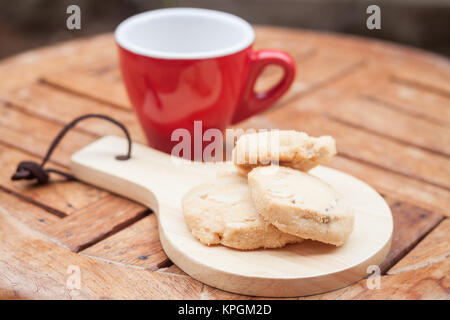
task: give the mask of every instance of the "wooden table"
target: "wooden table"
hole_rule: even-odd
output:
[[[85,184],[77,182],[63,182],[40,186],[11,182],[10,177],[21,160],[39,160],[45,153],[50,142],[65,123],[82,114],[96,112],[110,115],[124,122],[130,130],[135,141],[145,143],[121,82],[113,36],[108,34],[27,52],[3,61],[0,68],[0,298],[93,298],[186,299],[247,298],[209,287],[189,277],[169,261],[160,246],[155,218],[145,207]],[[268,27],[258,27],[256,47],[280,48],[290,52],[299,65],[297,79],[288,93],[269,111],[242,123],[239,127],[298,129],[316,135],[331,134],[336,138],[339,151],[331,166],[360,178],[375,187],[390,204],[394,216],[395,228],[391,252],[381,266],[381,289],[369,290],[365,279],[346,288],[306,299],[417,299],[449,299],[450,247],[450,64],[448,59],[431,54],[386,43],[342,36]],[[104,121],[90,120],[81,124],[62,141],[48,166],[68,170],[69,158],[72,153],[103,135],[122,133]],[[268,69],[257,85],[260,89],[272,85],[280,76],[278,69]],[[78,269],[81,276],[81,287],[71,286]]]

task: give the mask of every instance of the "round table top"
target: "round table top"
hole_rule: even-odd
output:
[[[0,62],[0,213],[0,298],[59,298],[220,299],[245,297],[214,289],[189,277],[168,259],[160,246],[155,216],[143,206],[91,186],[75,181],[36,186],[29,182],[13,182],[9,179],[19,162],[25,160],[39,161],[45,154],[50,143],[63,126],[77,116],[92,112],[106,114],[123,121],[129,129],[135,141],[146,143],[133,113],[121,80],[113,36],[107,34],[29,51]],[[450,237],[450,158],[450,63],[448,59],[426,52],[389,43],[341,35],[282,28],[257,26],[255,48],[276,48],[289,52],[297,63],[297,78],[287,94],[268,111],[237,125],[237,127],[296,129],[315,135],[330,134],[336,138],[339,153],[330,166],[362,179],[380,192],[389,204],[394,215],[394,236],[391,251],[381,266],[381,289],[369,290],[365,279],[348,287],[307,299],[448,298]],[[103,135],[121,133],[117,128],[101,121],[89,120],[70,132],[46,166],[69,171],[70,155]],[[281,77],[279,69],[268,67],[257,83],[257,90],[271,87]],[[81,286],[67,284],[81,274]]]

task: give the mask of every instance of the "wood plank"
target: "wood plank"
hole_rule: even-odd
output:
[[[334,105],[351,98],[359,96],[361,92],[369,92],[375,83],[379,83],[388,81],[387,72],[386,68],[375,61],[370,61],[364,60],[363,62],[355,64],[355,68],[349,68],[348,72],[344,72],[341,76],[334,78],[331,85],[327,85],[319,86],[315,89],[308,92],[308,94],[300,94],[290,100],[287,104],[283,104],[283,112],[290,113],[292,109],[300,112],[312,111],[321,112],[325,112],[329,109],[334,107]],[[251,120],[258,117],[254,117],[249,120]],[[299,73],[302,73],[300,68]]]
[[[450,258],[450,219],[445,219],[411,251],[391,269],[389,270],[388,274],[395,274],[412,270],[416,270],[420,268],[426,267]]]
[[[275,110],[267,115],[269,120],[280,127],[305,131],[314,136],[327,135],[331,135],[336,139],[338,151],[341,155],[376,165],[398,173],[424,181],[446,189],[450,189],[450,160],[446,157],[394,141],[388,138],[363,131],[329,119],[316,113],[307,113],[294,110],[288,113],[283,110]]]
[[[392,69],[392,76],[395,81],[413,86],[425,88],[450,98],[450,64],[447,59],[447,64],[442,64],[438,66],[433,70],[427,66],[425,68],[419,65],[408,63],[407,67],[400,65]]]
[[[21,161],[35,161],[39,163],[41,159],[7,146],[0,144],[0,187],[16,194],[30,202],[60,216],[69,215],[82,208],[96,202],[106,196],[109,193],[76,181],[51,183],[44,185],[34,185],[34,182],[24,181],[13,182],[10,179],[12,175]],[[64,168],[53,163],[49,163],[46,167],[65,171]],[[60,178],[51,175],[51,179],[56,181]]]
[[[58,243],[75,252],[78,252],[90,246],[123,229],[142,218],[148,214],[147,209],[141,205],[123,198],[114,195],[110,195],[80,210],[74,214],[63,219],[58,223],[52,225],[45,229],[46,234]]]
[[[40,83],[36,83],[28,87],[22,88],[10,94],[5,96],[6,101],[14,106],[12,107],[25,112],[63,125],[73,120],[74,118],[85,114],[94,113],[104,114],[112,117],[122,122],[130,132],[133,140],[138,142],[145,143],[145,138],[134,113],[130,110],[123,110],[60,90],[57,88]],[[122,136],[123,132],[116,126],[103,120],[91,119],[82,122],[76,126],[75,130],[80,129],[95,135],[100,136],[111,134]]]
[[[188,275],[173,263],[172,265],[167,267],[158,269],[157,271],[159,272],[172,274],[181,275]]]
[[[50,121],[32,116],[5,105],[0,104],[0,141],[7,145],[13,146],[19,149],[39,157],[44,157],[51,143],[63,126]],[[69,131],[61,143],[55,150],[51,158],[56,163],[66,166],[70,166],[70,155],[95,140],[95,137],[78,131]]]
[[[1,292],[11,295],[11,290],[15,290],[13,297],[24,299],[199,299],[203,284],[187,277],[165,274],[126,267],[100,261],[83,255],[77,254],[55,244],[16,220],[0,212],[0,255],[3,259],[0,259],[0,284]],[[80,290],[70,290],[66,284],[71,276],[69,266],[79,267],[81,277]]]
[[[0,288],[0,299],[5,300],[16,300],[20,299],[20,298],[16,291],[12,288]]]
[[[1,95],[16,89],[35,82],[42,75],[59,71],[78,66],[85,66],[95,64],[106,59],[112,54],[116,54],[115,50],[110,50],[111,46],[114,42],[112,34],[104,34],[96,36],[64,42],[56,45],[31,50],[3,60],[0,64],[0,74],[2,74],[0,81]]]
[[[346,299],[364,300],[368,299],[372,300],[379,299],[401,300],[410,299],[431,300],[450,299],[449,286],[450,288],[450,279],[449,275],[450,265],[450,258],[427,267],[412,271],[393,275],[382,276],[380,280],[380,289],[368,289],[367,284],[367,279],[364,279],[353,285],[339,290],[320,295],[303,298],[306,299],[322,299],[339,300]]]
[[[111,261],[116,261],[124,264],[136,266],[151,270],[157,270],[165,263],[167,263],[168,258],[164,252],[159,241],[159,237],[157,220],[155,214],[151,214],[136,222],[128,227],[113,235],[82,251],[82,253],[90,256],[94,256]]]
[[[109,105],[115,107],[127,110],[132,108],[127,95],[125,88],[121,82],[113,83],[90,76],[84,72],[75,72],[68,70],[63,71],[63,72],[45,75],[41,78],[44,82],[61,88],[68,91]]]
[[[426,120],[409,115],[372,100],[359,98],[357,99],[350,99],[336,104],[332,107],[326,109],[326,113],[334,119],[341,121],[347,124],[398,140],[404,143],[414,145],[427,150],[448,156],[450,155],[450,126],[448,127],[433,123]]]
[[[35,230],[43,230],[50,225],[59,221],[61,219],[53,214],[41,208],[0,189],[0,209],[3,213],[13,217]]]
[[[443,215],[450,216],[450,197],[448,191],[438,187],[392,172],[387,171],[383,169],[363,163],[338,156],[334,158],[330,164],[331,167],[347,172],[372,185],[380,192],[389,196],[415,205]]]
[[[334,51],[324,50],[319,50],[312,58],[302,63],[298,63],[297,66],[298,73],[295,81],[297,86],[302,87],[306,90],[329,83],[347,73],[359,65],[363,62],[363,58],[356,55],[357,54],[349,55],[347,51],[332,50]]]
[[[201,299],[204,300],[213,300],[211,299],[218,300],[247,300],[252,298],[249,296],[240,295],[225,291],[206,285],[205,284],[201,294]]]
[[[363,66],[363,61],[360,57],[347,55],[345,52],[340,52],[318,51],[311,58],[298,62],[296,65],[297,70],[296,77],[291,87],[288,91],[273,107],[280,106],[303,93],[328,85]],[[266,91],[278,83],[281,77],[281,72],[274,72],[260,79],[256,84],[255,89],[257,92]]]
[[[406,84],[393,81],[385,82],[366,91],[363,94],[373,100],[406,113],[423,119],[427,119],[434,122],[446,125],[450,125],[450,98],[444,95],[432,91]]]
[[[131,110],[131,106],[124,86],[121,80],[120,75],[119,65],[116,45],[112,35],[109,35],[108,41],[103,49],[107,52],[101,60],[97,59],[93,63],[85,64],[76,64],[62,70],[45,73],[40,78],[41,81],[59,88],[62,90],[112,106],[127,110]],[[113,75],[111,77],[111,70]]]
[[[118,59],[116,55],[112,60],[108,61],[104,61],[94,66],[89,68],[85,68],[84,71],[90,76],[100,79],[105,82],[113,84],[122,83],[122,76],[119,67]]]
[[[380,266],[381,271],[384,273],[394,265],[398,261],[428,233],[432,229],[444,218],[440,215],[432,212],[415,206],[405,202],[399,201],[387,196],[384,197],[389,204],[394,220],[394,230],[392,240],[391,249],[387,256]]]

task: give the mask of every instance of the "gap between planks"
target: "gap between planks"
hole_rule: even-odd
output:
[[[45,231],[59,244],[69,249],[74,252],[80,252],[94,245],[131,226],[152,213],[149,209],[126,199],[111,194],[111,195],[91,204],[91,205],[59,221],[58,223],[50,225]]]
[[[391,109],[409,116],[414,117],[418,119],[424,119],[429,122],[435,125],[443,126],[444,127],[448,127],[448,124],[435,118],[427,116],[427,115],[422,113],[416,112],[400,107],[397,104],[384,100],[382,96],[382,98],[377,97],[371,94],[362,94],[360,97],[368,101],[370,101],[375,103],[381,106],[383,106],[389,109]]]
[[[349,160],[361,163],[362,164],[374,167],[375,168],[381,169],[385,171],[401,175],[401,176],[421,182],[427,184],[434,186],[443,190],[449,191],[450,189],[449,187],[441,185],[441,184],[430,181],[417,176],[410,175],[406,173],[397,171],[388,167],[371,162],[356,157],[345,153],[340,152],[339,155],[340,156]]]
[[[445,230],[438,231],[442,228],[445,229],[450,221],[450,219],[444,217],[441,221],[425,233],[406,254],[393,265],[387,272],[387,274],[391,275],[420,269],[428,267],[434,264],[439,263],[449,258],[450,258],[450,251],[428,258],[427,260],[416,263],[407,264],[406,267],[404,264],[408,262],[408,258],[414,253],[418,250],[419,252],[419,256],[423,253],[419,251],[423,248],[424,243],[430,242],[432,238],[435,238],[436,236],[435,232],[440,232],[444,233]],[[450,244],[447,238],[447,250],[450,250],[448,246]]]
[[[55,119],[51,118],[42,117],[40,114],[32,112],[26,108],[20,105],[15,103],[8,100],[4,100],[3,102],[3,106],[7,108],[13,109],[19,112],[27,115],[31,117],[33,117],[44,120],[45,121],[49,121],[54,123],[63,127],[67,124],[67,122],[59,121]],[[89,130],[87,130],[76,126],[72,128],[71,127],[71,131],[77,131],[85,134],[92,137],[93,138],[97,139],[101,136]]]
[[[184,277],[189,277],[189,276],[181,274],[177,274],[169,272],[165,272],[161,270],[163,270],[173,265],[174,265],[173,262],[168,259],[165,260],[160,263],[158,263],[155,267],[149,268],[144,267],[132,264],[110,259],[104,258],[97,255],[94,255],[81,251],[77,253],[79,254],[99,261],[116,265],[125,267],[129,267],[135,269],[142,270],[146,270],[154,272],[156,271],[160,273],[167,273],[167,274],[179,276]]]
[[[414,147],[443,157],[450,158],[450,154],[448,153],[436,150],[437,149],[430,148],[398,138],[391,135],[380,132],[369,128],[362,125],[360,125],[338,118],[331,114],[324,113],[323,116],[331,120],[350,127],[361,130],[374,135],[393,140],[400,144],[407,146]],[[450,190],[450,189],[444,186],[440,186],[443,188]]]
[[[442,221],[445,220],[445,217],[441,216],[441,219],[433,226],[422,234],[410,244],[402,251],[395,256],[391,261],[387,261],[387,259],[384,260],[380,266],[382,271],[381,273],[382,275],[386,275],[391,274],[390,270],[406,256],[426,237],[436,228],[437,228]],[[387,255],[390,255],[392,251],[392,247],[390,251]],[[389,262],[389,264],[386,263]]]
[[[299,92],[295,94],[291,97],[276,107],[277,109],[282,107],[296,100],[308,95],[313,94],[318,91],[326,88],[330,86],[337,81],[341,80],[341,79],[351,75],[353,73],[363,68],[368,62],[361,60],[347,67],[343,70],[338,73],[339,74],[334,75],[328,79],[320,82],[316,84],[311,85],[307,90]]]
[[[24,201],[25,201],[40,208],[53,215],[59,218],[63,218],[67,216],[68,215],[63,212],[48,206],[44,204],[29,197],[27,197],[21,194],[8,189],[0,185],[0,192],[4,192]]]
[[[45,78],[40,78],[39,77],[38,82],[52,87],[61,91],[75,95],[100,103],[116,108],[132,112],[133,110],[129,107],[122,106],[121,104],[116,104],[109,101],[105,99],[100,99],[102,98],[92,96],[74,89],[70,88],[70,87],[58,84],[57,82],[51,81]]]
[[[418,88],[427,91],[433,92],[437,94],[445,97],[450,98],[450,92],[440,88],[438,88],[432,85],[418,82],[413,80],[414,79],[407,79],[401,76],[397,75],[391,75],[391,77],[392,81]]]

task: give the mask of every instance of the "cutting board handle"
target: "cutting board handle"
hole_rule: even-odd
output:
[[[105,136],[72,155],[71,160],[71,168],[74,176],[83,181],[141,203],[159,214],[159,202],[170,203],[175,199],[179,199],[188,189],[186,184],[179,184],[180,180],[190,179],[193,185],[200,183],[207,177],[215,177],[215,170],[214,165],[203,164],[180,159],[136,143],[133,143],[131,159],[125,160],[116,159],[117,154],[122,150],[126,150],[129,142],[124,138],[113,136]]]

